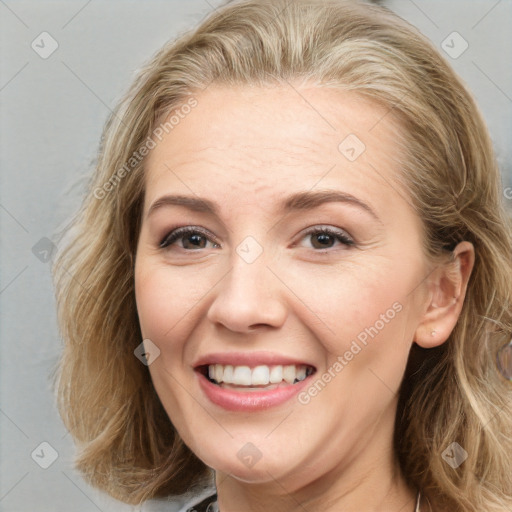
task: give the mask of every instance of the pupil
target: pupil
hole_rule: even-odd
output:
[[[332,241],[332,236],[328,234],[324,233],[320,233],[320,234],[315,235],[315,237],[320,243],[321,244],[321,248],[325,248],[326,245],[329,245],[329,242]]]
[[[184,238],[184,247],[187,248],[190,244],[187,242],[193,241],[191,242],[195,247],[199,247],[203,248],[205,243],[201,244],[201,239],[205,238],[201,236],[203,235],[193,234],[195,235],[189,235],[188,237]]]

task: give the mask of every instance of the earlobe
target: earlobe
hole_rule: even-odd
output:
[[[415,332],[414,341],[424,348],[432,348],[440,345],[446,341],[454,328],[462,310],[469,280],[474,264],[474,246],[469,242],[465,241],[459,243],[452,253],[450,260],[435,269],[427,284],[431,288],[425,306],[425,311]]]

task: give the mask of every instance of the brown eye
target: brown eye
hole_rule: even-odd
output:
[[[305,232],[305,237],[310,237],[312,247],[316,249],[330,249],[338,242],[346,246],[351,246],[355,245],[354,241],[343,231],[331,229],[326,227],[322,228],[315,227]]]
[[[160,248],[167,248],[174,244],[177,240],[182,240],[181,248],[185,249],[205,249],[208,241],[212,242],[214,246],[218,247],[218,245],[214,242],[201,230],[197,228],[187,227],[179,228],[168,234],[160,244]]]

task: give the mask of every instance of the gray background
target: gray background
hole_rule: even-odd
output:
[[[137,510],[113,500],[88,486],[72,469],[73,443],[58,417],[51,388],[51,376],[61,348],[56,322],[49,262],[41,261],[54,236],[69,220],[80,200],[97,148],[102,127],[109,111],[129,85],[136,69],[166,41],[199,21],[221,2],[212,0],[88,1],[0,1],[0,31],[2,55],[0,66],[0,160],[1,170],[0,221],[1,239],[0,292],[1,323],[0,432],[0,510],[14,512],[74,510],[78,512]],[[451,1],[396,0],[384,3],[414,24],[438,46],[455,30],[469,43],[468,49],[456,59],[447,57],[472,90],[485,116],[501,163],[504,188],[512,186],[511,124],[512,120],[512,0]],[[40,467],[30,456],[42,442],[48,442],[58,453],[58,458],[47,470]],[[45,30],[58,42],[58,49],[44,60],[30,45]],[[142,510],[179,510],[179,503],[144,504]],[[34,458],[40,462],[49,461],[49,449],[36,450]],[[452,38],[455,52],[461,42]],[[507,193],[507,204],[512,203],[512,194]]]

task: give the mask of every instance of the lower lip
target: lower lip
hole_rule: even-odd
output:
[[[200,387],[211,402],[227,410],[247,412],[263,410],[280,405],[289,400],[297,394],[306,386],[307,386],[312,375],[297,383],[286,386],[265,391],[249,391],[245,392],[224,388],[210,382],[205,375],[198,373]]]

